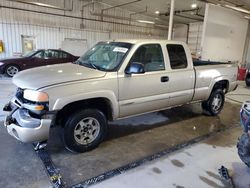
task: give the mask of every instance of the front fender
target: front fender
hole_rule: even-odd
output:
[[[105,98],[109,100],[112,106],[113,112],[113,118],[115,119],[117,118],[119,114],[119,110],[118,101],[115,95],[112,91],[104,90],[102,91],[98,91],[86,93],[80,93],[69,96],[58,98],[55,102],[52,108],[52,110],[59,110],[63,108],[65,106],[71,103],[84,100],[96,98]]]

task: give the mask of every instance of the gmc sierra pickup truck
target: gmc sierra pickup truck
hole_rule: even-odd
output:
[[[50,128],[56,125],[62,126],[64,131],[63,138],[67,149],[77,152],[85,152],[98,146],[103,140],[107,132],[107,123],[114,120],[151,112],[195,102],[202,102],[202,109],[211,115],[218,115],[224,106],[224,94],[237,88],[236,82],[238,69],[237,65],[231,63],[201,62],[193,62],[189,49],[185,43],[175,41],[159,40],[116,40],[98,43],[75,62],[66,64],[41,67],[23,71],[14,76],[13,82],[18,88],[15,95],[3,110],[11,112],[6,118],[5,125],[10,135],[23,142],[44,142],[49,138]]]

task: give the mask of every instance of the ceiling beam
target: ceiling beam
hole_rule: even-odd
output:
[[[174,15],[176,16],[187,19],[199,21],[203,21],[203,19],[199,18],[195,18],[184,15],[176,14]]]
[[[148,9],[147,5],[146,8],[146,9],[142,11],[131,13],[130,14],[130,22],[131,24],[132,16],[140,14],[147,13]]]
[[[124,6],[135,3],[142,1],[143,0],[135,0],[133,1],[121,4],[114,6],[109,7],[101,10],[101,15],[105,14],[104,13],[104,11],[105,11],[116,8]],[[101,20],[103,20],[103,16],[101,16]]]

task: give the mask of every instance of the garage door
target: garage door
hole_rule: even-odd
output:
[[[62,45],[61,49],[72,54],[76,56],[80,56],[84,54],[87,50],[88,48],[87,43],[87,39],[77,39],[65,38],[63,42],[62,41]]]

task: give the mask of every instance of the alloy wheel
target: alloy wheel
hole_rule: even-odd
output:
[[[74,133],[74,137],[76,142],[80,144],[85,145],[92,143],[98,136],[100,131],[100,125],[97,119],[96,119],[92,117],[88,117],[83,119],[75,126]]]

